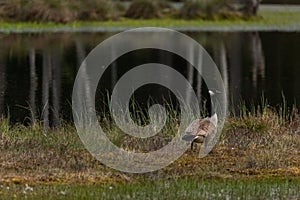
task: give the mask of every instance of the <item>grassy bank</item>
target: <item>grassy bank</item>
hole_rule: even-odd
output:
[[[279,10],[271,10],[265,9],[259,12],[259,16],[248,19],[231,19],[209,20],[194,19],[192,20],[168,18],[156,19],[141,19],[137,20],[122,18],[115,21],[79,21],[68,23],[59,23],[47,22],[43,23],[29,22],[8,22],[4,21],[0,22],[0,32],[8,33],[21,32],[58,32],[73,31],[77,32],[110,31],[121,31],[130,28],[148,26],[168,27],[180,30],[226,31],[248,31],[246,30],[271,31],[279,30],[286,31],[300,31],[300,9],[290,10],[281,9]]]
[[[64,124],[55,129],[44,129],[41,122],[37,122],[29,126],[18,124],[11,125],[8,118],[1,118],[0,123],[0,195],[5,199],[13,198],[48,199],[126,199],[153,199],[157,198],[170,199],[178,198],[187,199],[235,199],[239,197],[243,199],[274,199],[278,198],[289,199],[298,199],[300,187],[300,115],[297,109],[289,109],[284,105],[276,110],[268,106],[265,100],[260,107],[253,107],[250,111],[241,105],[239,116],[232,114],[228,117],[219,141],[210,154],[203,158],[198,159],[199,144],[195,150],[187,150],[182,156],[167,167],[154,172],[143,174],[132,174],[120,172],[107,167],[91,156],[83,146],[72,124]],[[101,124],[111,141],[124,148],[138,151],[143,149],[143,145],[161,146],[175,134],[178,121],[179,120],[170,120],[159,139],[155,139],[155,143],[141,143],[137,146],[130,146],[138,142],[129,137],[125,137],[119,134],[119,130],[109,121],[102,120]]]
[[[183,177],[191,177],[236,180],[242,180],[250,177],[260,179],[275,177],[300,177],[300,118],[297,109],[291,111],[280,108],[278,113],[266,106],[248,111],[243,108],[240,116],[229,116],[225,124],[220,140],[211,153],[202,159],[198,159],[199,144],[197,150],[193,151],[189,150],[177,160],[167,167],[156,172],[144,174],[131,174],[115,171],[103,165],[89,154],[82,144],[73,125],[69,124],[62,125],[60,128],[44,130],[42,124],[36,123],[30,126],[18,125],[11,125],[8,119],[2,118],[0,122],[0,184],[15,184],[24,186],[24,184],[76,184],[97,184],[140,183],[159,180],[164,180]],[[108,122],[103,122],[107,134],[116,145],[122,139],[120,145],[126,149],[135,148],[129,145],[135,142],[131,138],[125,137],[119,138],[118,130]],[[164,131],[161,140],[155,140],[155,146],[161,146],[175,133],[178,121],[172,119]],[[149,145],[147,142],[141,145]]]

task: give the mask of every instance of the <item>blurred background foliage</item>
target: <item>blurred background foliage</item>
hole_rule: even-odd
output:
[[[261,0],[176,0],[134,0],[130,1],[116,0],[88,0],[84,1],[80,0],[67,0],[63,1],[57,0],[0,0],[0,20],[5,21],[20,21],[49,22],[65,23],[75,21],[92,21],[115,20],[123,18],[143,19],[169,17],[190,18],[215,19],[237,17],[247,17],[256,15]],[[263,3],[299,3],[298,0],[263,0]]]

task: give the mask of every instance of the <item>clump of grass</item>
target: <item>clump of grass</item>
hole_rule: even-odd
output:
[[[108,137],[113,143],[122,148],[129,151],[140,152],[146,152],[153,151],[157,150],[161,148],[171,141],[173,136],[177,133],[179,124],[179,119],[180,115],[176,109],[174,108],[172,104],[165,104],[165,110],[167,115],[166,120],[163,116],[163,113],[158,114],[156,113],[153,117],[151,122],[149,111],[150,106],[156,104],[151,100],[148,102],[146,107],[143,107],[139,104],[133,99],[129,104],[130,104],[128,109],[119,111],[117,115],[120,116],[124,116],[129,113],[132,120],[137,126],[143,127],[150,123],[157,125],[150,130],[148,130],[157,134],[149,138],[142,138],[134,137],[128,134],[131,132],[136,132],[135,127],[128,123],[128,121],[125,117],[120,119],[119,123],[129,132],[125,133],[120,129],[114,121],[112,117],[113,115],[111,106],[109,106],[109,115],[100,115],[100,123]],[[158,130],[158,125],[162,123],[163,121],[166,125],[160,130]]]
[[[180,11],[179,14],[180,17],[192,19],[190,18],[202,18],[206,16],[204,11],[202,3],[199,1],[186,1]]]
[[[77,11],[78,15],[77,19],[82,20],[94,21],[97,20],[101,21],[111,19],[115,19],[119,18],[124,10],[124,8],[118,3],[114,3],[113,1],[101,0],[88,0],[83,3],[80,1],[76,1],[74,2],[78,4],[73,5],[74,9]]]
[[[23,0],[4,0],[0,2],[0,18],[18,21],[50,22],[64,23],[71,22],[78,20],[100,20],[117,19],[121,14],[122,6],[121,6],[115,2],[107,0],[88,0],[83,2],[78,0],[68,0],[64,1],[56,0],[33,0],[29,1]]]
[[[25,5],[26,1],[27,0],[3,0],[1,1],[0,2],[0,19],[6,19],[11,20],[16,19],[20,20],[22,16],[23,12],[23,6]]]
[[[38,0],[32,0],[27,3],[24,10],[25,13],[23,14],[24,20],[33,21],[43,21],[41,22],[50,21],[64,23],[70,22],[75,20],[76,18],[76,13],[70,9],[69,5],[67,1],[52,0],[48,1]]]
[[[129,18],[138,19],[143,19],[158,18],[162,17],[164,12],[171,9],[171,7],[166,1],[150,0],[134,0],[130,5],[125,14],[125,17]]]
[[[287,108],[285,100],[278,110],[271,108],[263,97],[262,99],[261,105],[256,107],[252,106],[249,111],[243,103],[241,106],[240,116],[229,117],[226,123],[225,129],[221,143],[228,147],[240,152],[243,156],[240,156],[236,164],[242,169],[255,169],[264,170],[286,168],[287,166],[294,167],[299,160],[295,156],[299,150],[300,142],[299,143],[300,135],[296,133],[300,131],[299,126],[297,128],[293,125],[297,120],[299,123],[299,114],[296,108],[292,112]]]
[[[227,0],[187,0],[189,1],[185,1],[183,6],[179,11],[179,17],[190,19],[208,19],[212,20],[223,19],[242,19],[246,18],[245,13],[241,11],[234,9],[235,8],[229,6],[230,2]]]
[[[42,122],[35,122],[32,126],[27,126],[20,124],[16,124],[12,125],[8,123],[6,119],[2,118],[0,121],[0,129],[1,133],[0,144],[1,144],[0,151],[3,156],[0,160],[0,162],[11,162],[5,167],[12,169],[16,169],[21,166],[21,169],[29,169],[36,170],[41,167],[45,167],[45,169],[54,168],[57,166],[64,166],[67,168],[72,169],[72,162],[73,157],[79,157],[73,154],[66,155],[67,152],[78,151],[84,149],[77,135],[74,127],[70,125],[64,124],[58,129],[44,129]],[[47,157],[47,161],[44,161],[45,157]]]

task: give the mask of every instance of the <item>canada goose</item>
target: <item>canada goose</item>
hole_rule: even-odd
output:
[[[187,128],[185,131],[186,134],[181,138],[186,141],[191,142],[191,149],[193,149],[193,144],[196,143],[203,143],[206,147],[210,138],[215,135],[217,128],[218,117],[213,107],[213,105],[210,113],[210,117],[208,117],[201,119],[197,119],[192,122]],[[208,92],[212,96],[215,94],[211,91]]]

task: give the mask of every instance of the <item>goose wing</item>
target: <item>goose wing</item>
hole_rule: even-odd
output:
[[[197,119],[192,122],[188,127],[186,130],[186,133],[196,136],[202,136],[206,137],[208,134],[210,126],[212,126],[211,122],[209,118],[206,118],[202,119]]]
[[[197,133],[198,137],[199,136],[201,135],[206,137],[208,135],[211,128],[212,124],[209,118],[205,118],[201,120],[200,119]]]

